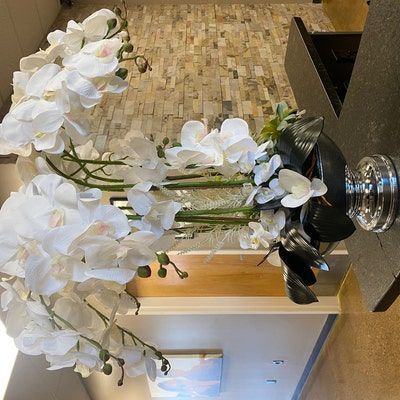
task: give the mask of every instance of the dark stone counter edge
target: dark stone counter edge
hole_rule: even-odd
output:
[[[337,118],[339,117],[342,107],[342,103],[337,94],[332,82],[324,65],[310,36],[310,32],[308,32],[304,24],[304,23],[300,17],[294,17],[292,22],[296,27],[304,44],[307,49],[314,66],[325,90]]]

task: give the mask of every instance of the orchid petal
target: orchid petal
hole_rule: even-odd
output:
[[[203,123],[199,121],[192,120],[185,123],[182,128],[181,133],[181,138],[180,140],[183,147],[193,148],[200,143],[203,138],[207,135],[207,128]]]
[[[99,269],[93,269],[85,273],[89,277],[107,281],[111,281],[116,282],[120,284],[125,284],[129,282],[135,277],[136,271],[132,269],[120,268],[103,268]]]
[[[311,183],[310,189],[313,191],[312,197],[316,197],[324,195],[326,193],[327,193],[328,188],[327,187],[322,180],[318,179],[319,178],[314,178]]]

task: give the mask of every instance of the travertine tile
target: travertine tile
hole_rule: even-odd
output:
[[[310,30],[333,30],[328,18],[324,14],[320,5],[310,4],[201,4],[160,5],[130,6],[129,15],[132,41],[138,54],[143,54],[151,60],[153,70],[142,75],[138,73],[132,62],[127,61],[129,88],[124,94],[108,96],[92,113],[92,130],[100,135],[107,135],[108,140],[112,137],[122,137],[129,129],[140,129],[147,135],[152,134],[160,140],[164,135],[173,138],[178,136],[183,123],[190,119],[207,118],[211,126],[220,124],[223,119],[236,116],[246,119],[253,131],[262,127],[264,118],[272,114],[276,103],[283,100],[295,107],[295,102],[283,66],[289,26],[291,17],[301,16]],[[92,5],[76,5],[70,9],[63,10],[55,24],[57,28],[64,28],[69,19],[81,20],[100,7],[94,1]],[[115,2],[103,3],[111,8]],[[98,141],[104,145],[104,138]]]

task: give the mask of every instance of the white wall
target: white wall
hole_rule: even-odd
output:
[[[7,102],[12,90],[11,84],[12,78],[12,72],[19,68],[19,61],[22,57],[37,51],[42,41],[46,36],[60,9],[60,4],[59,0],[0,0],[0,52],[1,56],[0,61],[0,105]]]
[[[326,319],[326,315],[233,315],[213,316],[207,315],[189,316],[147,316],[127,317],[122,321],[124,325],[132,327],[138,335],[158,344],[161,349],[189,350],[214,349],[222,350],[224,355],[222,385],[222,393],[218,400],[290,400],[292,395]],[[111,379],[100,374],[96,374],[83,381],[91,397],[96,400],[147,400],[151,399],[147,386],[147,382],[143,377],[126,381],[122,388],[117,388],[118,373]],[[273,359],[282,359],[286,361],[282,367],[271,364]],[[274,385],[266,384],[266,379],[277,379],[278,383]]]
[[[7,199],[12,191],[17,191],[22,184],[22,182],[18,176],[15,164],[9,163],[11,164],[0,164],[0,207],[6,199]]]
[[[4,399],[5,400],[91,400],[85,388],[79,375],[70,368],[56,371],[47,371],[48,364],[44,358],[39,356],[29,356],[20,353],[19,352]]]

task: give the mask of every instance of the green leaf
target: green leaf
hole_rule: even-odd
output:
[[[276,112],[278,116],[281,121],[285,118],[285,114],[284,114],[288,107],[286,103],[285,102],[281,102],[279,103],[278,103]]]
[[[277,129],[278,131],[282,131],[288,127],[288,122],[286,120],[282,120],[278,126]]]

